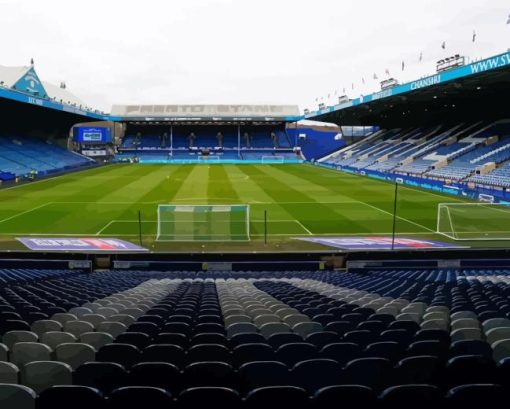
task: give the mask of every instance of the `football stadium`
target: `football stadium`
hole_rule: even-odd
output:
[[[270,13],[248,1],[238,5],[226,0],[198,1],[186,5],[150,0],[144,10],[129,0],[122,11],[91,0],[98,10],[84,10],[79,23],[95,21],[94,29],[67,35],[77,22],[75,11],[63,6],[52,14],[35,0],[29,9],[19,8],[10,0],[0,0],[2,15],[12,17],[0,30],[5,40],[16,35],[43,58],[26,57],[25,51],[10,44],[0,62],[0,409],[261,408],[285,404],[297,409],[362,408],[460,408],[498,405],[510,400],[510,113],[505,100],[510,87],[509,9],[503,4],[437,3],[441,13],[424,3],[392,0],[368,12],[366,5],[318,0],[317,9],[297,10],[289,21],[287,1],[272,3]],[[414,9],[434,18],[407,25]],[[24,18],[33,25],[26,33],[9,31]],[[321,37],[312,41],[303,28],[320,30]],[[76,81],[73,85],[54,79],[66,75]],[[416,53],[404,48],[420,40]],[[233,40],[230,30],[244,34]]]

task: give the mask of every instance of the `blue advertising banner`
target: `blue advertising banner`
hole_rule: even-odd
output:
[[[97,252],[145,252],[149,250],[127,241],[111,238],[50,238],[20,237],[22,238],[15,238],[31,250],[38,251],[74,251]]]

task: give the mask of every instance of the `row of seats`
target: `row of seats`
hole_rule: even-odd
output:
[[[8,330],[3,333],[0,372],[9,384],[21,383],[40,394],[56,385],[78,385],[96,388],[106,395],[119,388],[141,386],[162,388],[176,398],[188,388],[215,387],[230,388],[244,398],[259,387],[285,386],[304,389],[307,398],[326,386],[363,384],[375,396],[394,386],[425,384],[438,391],[437,398],[441,400],[451,387],[470,384],[508,385],[509,354],[504,341],[501,348],[486,341],[491,329],[505,328],[504,313],[496,309],[504,304],[508,283],[502,278],[491,280],[492,275],[431,272],[392,272],[374,271],[367,274],[324,272],[302,272],[220,273],[210,278],[197,278],[195,273],[108,272],[22,283],[0,289],[0,312],[19,316],[7,316],[3,322]],[[483,338],[456,339],[458,329],[478,329]],[[45,314],[36,320],[33,314]],[[12,328],[14,322],[23,328]]]
[[[4,409],[66,409],[70,408],[81,409],[117,409],[150,407],[152,409],[166,409],[171,408],[194,409],[198,407],[218,403],[222,408],[229,409],[245,408],[250,409],[259,409],[263,407],[273,407],[282,403],[295,409],[336,408],[340,406],[351,407],[362,407],[378,409],[429,408],[437,405],[455,409],[481,406],[487,403],[486,397],[490,397],[495,402],[504,402],[508,397],[508,393],[501,386],[488,384],[463,385],[450,390],[445,394],[432,385],[402,385],[386,389],[378,396],[369,388],[359,385],[336,385],[321,389],[311,396],[302,388],[290,386],[279,386],[259,388],[252,391],[244,398],[236,391],[228,388],[214,387],[202,387],[186,389],[176,396],[162,388],[134,386],[116,389],[106,396],[94,388],[79,386],[57,386],[47,389],[37,397],[33,391],[28,388],[18,385],[0,384],[0,400]]]

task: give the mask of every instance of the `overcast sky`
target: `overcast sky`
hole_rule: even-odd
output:
[[[298,104],[301,109],[314,107],[316,97],[333,100],[335,91],[341,94],[344,87],[351,98],[378,90],[378,82],[372,78],[375,72],[383,80],[386,67],[393,76],[403,82],[434,72],[436,62],[439,58],[458,53],[474,58],[485,57],[510,49],[510,25],[506,25],[510,12],[510,0],[166,0],[88,0],[81,2],[70,0],[0,0],[0,65],[16,66],[27,65],[33,56],[40,78],[55,83],[65,80],[69,89],[89,105],[108,111],[112,104],[146,104],[257,103]],[[446,41],[446,50],[441,49],[442,41]],[[407,66],[401,71],[402,59]],[[473,29],[477,40],[472,42]],[[423,62],[418,61],[422,51]]]

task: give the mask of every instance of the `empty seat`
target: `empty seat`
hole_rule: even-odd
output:
[[[227,409],[236,409],[242,406],[242,402],[239,393],[229,388],[217,387],[196,387],[184,390],[179,396],[178,399],[179,408],[184,409],[194,409],[202,407],[210,406],[212,402],[216,402],[220,403],[222,408]]]
[[[266,342],[270,345],[275,349],[277,349],[281,346],[285,344],[292,343],[298,343],[304,341],[300,335],[293,333],[283,333],[277,333],[270,336],[266,339],[264,338],[262,342]]]
[[[323,409],[336,409],[340,405],[347,408],[355,407],[364,408],[372,408],[377,407],[377,397],[373,391],[368,387],[360,385],[338,385],[334,386],[331,386],[320,389],[314,394],[312,401],[312,408]]]
[[[79,339],[81,335],[82,334],[86,332],[92,332],[94,331],[94,327],[91,323],[84,321],[78,320],[76,321],[69,321],[64,324],[64,331],[72,334],[77,338]]]
[[[249,344],[243,344],[238,346],[233,349],[233,353],[234,361],[239,366],[243,364],[248,362],[261,361],[271,361],[275,359],[275,354],[273,348],[267,344],[261,343],[253,343]]]
[[[218,362],[211,361],[207,362],[199,362],[193,363],[185,367],[183,371],[184,381],[187,388],[194,387],[210,386],[229,387],[234,387],[235,385],[234,372],[232,366],[224,362]]]
[[[504,359],[510,357],[510,339],[504,339],[496,342],[491,345],[493,350],[493,359],[497,362],[499,362]]]
[[[311,394],[315,393],[319,389],[328,386],[340,384],[342,379],[341,374],[342,374],[341,367],[336,361],[329,359],[313,359],[299,362],[292,368],[292,377],[294,384],[306,390]]]
[[[22,368],[21,375],[21,380],[23,384],[31,388],[38,393],[54,385],[72,385],[72,368],[65,363],[52,361],[38,361],[28,363]]]
[[[339,341],[339,337],[337,333],[332,331],[320,331],[318,332],[314,332],[309,334],[305,337],[305,341],[314,345],[319,349],[328,344],[333,343]]]
[[[31,326],[31,331],[37,334],[39,337],[46,332],[53,331],[62,331],[63,327],[61,323],[57,321],[53,320],[37,320],[39,321],[34,321]]]
[[[0,400],[2,408],[7,409],[35,409],[36,392],[30,388],[26,386],[13,384],[6,384],[0,383]]]
[[[501,385],[491,384],[473,384],[469,385],[464,385],[458,386],[449,390],[446,396],[446,403],[447,407],[457,408],[480,407],[486,406],[492,402],[504,402],[508,400],[508,392]]]
[[[108,397],[108,408],[114,409],[137,408],[142,408],[149,407],[152,409],[167,409],[173,407],[174,403],[171,394],[167,391],[160,388],[144,386],[129,386],[114,390]]]
[[[323,327],[320,323],[316,322],[303,322],[297,324],[292,327],[292,331],[298,334],[302,337],[304,338],[310,334],[314,333],[315,332],[322,331]]]
[[[441,358],[445,356],[448,350],[446,346],[437,340],[429,340],[425,341],[420,341],[411,343],[409,346],[406,353],[409,356],[430,355],[437,356]]]
[[[164,362],[142,362],[132,366],[129,376],[129,384],[135,386],[151,386],[170,390],[173,394],[177,394],[180,390],[182,381],[180,372],[178,367],[172,364]]]
[[[350,384],[355,384],[367,386],[371,388],[376,392],[382,390],[390,381],[390,375],[392,367],[389,360],[382,358],[361,358],[348,362],[344,368],[344,382]]]
[[[269,323],[262,325],[260,328],[260,332],[264,337],[269,338],[271,335],[279,333],[292,332],[292,331],[291,327],[287,324],[283,323]]]
[[[182,347],[176,345],[166,344],[157,344],[155,345],[150,345],[143,350],[142,355],[141,361],[148,362],[165,362],[173,364],[179,367],[183,367],[186,359],[185,353]]]
[[[65,343],[61,344],[56,348],[55,353],[56,360],[63,362],[71,366],[71,368],[75,369],[79,366],[87,362],[91,362],[95,361],[95,357],[96,353],[95,349],[91,346],[87,344],[83,343]]]
[[[218,344],[198,344],[200,345],[195,345],[188,349],[187,355],[187,359],[189,363],[195,362],[212,361],[218,361],[222,362],[231,363],[232,359],[232,356],[229,349],[226,346]]]
[[[400,385],[391,387],[383,391],[380,396],[382,403],[382,408],[395,409],[406,409],[410,408],[427,409],[442,404],[442,393],[438,387],[431,385]]]
[[[120,343],[133,345],[140,349],[143,349],[151,343],[151,338],[148,334],[140,332],[125,332],[118,335],[115,340],[115,343]]]
[[[0,383],[15,384],[19,383],[19,371],[18,367],[14,364],[9,362],[0,361]]]
[[[377,357],[384,358],[388,359],[393,362],[399,359],[403,351],[401,347],[397,342],[389,341],[385,341],[383,342],[378,342],[370,344],[366,347],[363,353],[364,357]]]
[[[485,333],[487,341],[491,345],[498,341],[506,339],[510,339],[510,327],[497,327],[489,330]]]
[[[267,387],[264,387],[253,390],[246,395],[246,407],[249,409],[259,409],[265,407],[274,407],[284,402],[286,406],[295,409],[303,409],[309,407],[310,402],[307,392],[301,388],[293,386],[271,386]]]
[[[126,384],[127,380],[127,372],[122,365],[111,362],[90,362],[82,365],[76,369],[73,375],[73,384],[88,386],[98,389],[104,393],[108,393]]]
[[[342,366],[348,362],[361,357],[362,352],[360,347],[356,343],[340,342],[329,344],[321,348],[320,355],[321,357],[335,360]]]
[[[445,380],[449,388],[464,384],[491,383],[497,382],[497,369],[493,360],[481,356],[473,355],[456,356],[449,360],[446,366],[445,373]]]
[[[114,342],[114,338],[109,334],[105,332],[87,332],[80,335],[80,342],[90,345],[97,351],[103,346]]]
[[[20,368],[21,368],[26,364],[30,362],[37,361],[49,361],[52,359],[51,355],[52,351],[50,347],[44,344],[39,343],[35,342],[19,342],[14,345],[11,354],[11,361]]]
[[[331,331],[336,333],[340,336],[342,336],[346,333],[354,329],[355,325],[355,324],[348,321],[333,321],[325,325],[324,330],[327,331]]]
[[[402,359],[395,367],[393,373],[393,381],[395,385],[402,384],[434,384],[441,381],[440,374],[441,376],[441,360],[435,356],[415,356]]]
[[[0,361],[8,361],[9,350],[7,346],[5,344],[1,343],[0,344]]]
[[[277,349],[276,354],[277,359],[283,362],[290,367],[291,367],[300,361],[319,358],[319,354],[317,348],[312,344],[303,342],[301,343],[291,343],[283,345]]]
[[[21,342],[38,342],[38,335],[33,332],[29,331],[19,331],[14,331],[5,332],[2,338],[2,343],[6,345],[8,349],[12,351],[14,344]]]
[[[37,409],[67,409],[71,408],[76,409],[101,409],[105,407],[105,401],[103,396],[99,390],[90,387],[73,385],[64,385],[62,386],[53,386],[41,392],[37,400]]]
[[[149,338],[152,338],[156,336],[159,331],[159,326],[156,324],[152,322],[142,322],[138,321],[130,325],[127,331],[127,332],[134,333],[142,333],[146,334]]]
[[[59,322],[63,327],[67,321],[74,321],[78,319],[79,318],[75,315],[70,313],[56,313],[50,318],[53,320]]]
[[[452,343],[450,347],[449,354],[452,357],[462,355],[479,355],[484,356],[488,358],[492,358],[492,350],[490,346],[487,342],[478,340],[463,340],[461,341],[457,341]]]
[[[59,331],[54,331],[50,332],[46,332],[41,335],[41,343],[49,346],[54,351],[58,345],[65,343],[72,343],[77,341],[77,338],[73,334]]]
[[[153,341],[153,344],[170,344],[179,346],[183,348],[187,347],[188,343],[188,339],[185,334],[175,333],[168,333],[159,333]]]
[[[369,344],[377,342],[378,338],[378,334],[367,330],[356,330],[345,333],[342,340],[345,342],[350,342],[355,343],[363,347],[365,347]]]
[[[386,330],[382,332],[379,336],[379,340],[382,342],[387,341],[391,341],[399,343],[399,345],[407,347],[410,344],[413,337],[413,333],[407,330],[401,329],[389,329],[391,330]]]
[[[267,386],[284,385],[290,383],[290,374],[286,365],[280,362],[270,361],[261,361],[257,362],[250,362],[240,366],[239,369],[240,387],[245,392],[261,387]]]
[[[190,341],[191,345],[206,344],[219,344],[227,346],[228,345],[228,341],[225,335],[218,333],[198,333],[192,337]]]
[[[112,321],[103,321],[97,326],[96,331],[99,332],[104,332],[109,334],[114,338],[115,338],[122,333],[127,331],[127,326],[120,322]],[[88,331],[83,331],[86,332],[90,332],[90,330]]]
[[[118,363],[122,365],[127,368],[129,368],[140,360],[141,353],[139,349],[132,345],[126,344],[107,344],[99,349],[96,355],[96,360],[100,362],[113,362]]]

